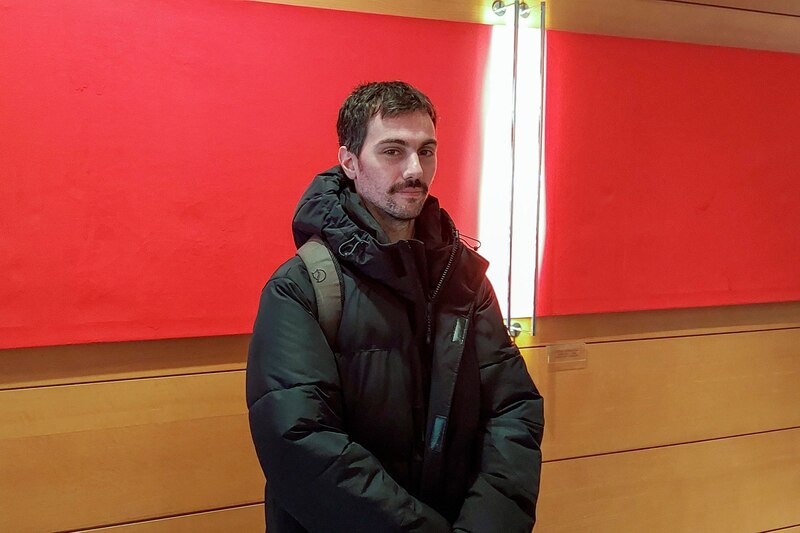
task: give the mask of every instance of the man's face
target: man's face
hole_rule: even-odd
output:
[[[393,117],[374,116],[368,124],[367,132],[360,155],[356,156],[345,149],[340,147],[339,160],[348,177],[354,180],[356,190],[367,208],[380,224],[413,220],[420,214],[436,171],[437,164],[435,128],[429,115],[422,110]]]

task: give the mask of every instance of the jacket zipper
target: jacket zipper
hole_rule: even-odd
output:
[[[448,259],[448,261],[435,288],[427,302],[426,309],[426,323],[427,327],[426,332],[426,344],[430,345],[432,338],[432,323],[433,305],[437,297],[445,282],[453,263],[460,244],[459,234],[457,229],[454,229],[454,244]]]

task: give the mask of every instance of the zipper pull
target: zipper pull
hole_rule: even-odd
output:
[[[426,344],[430,346],[432,339],[432,323],[433,301],[429,299],[426,303],[426,323],[427,327],[426,332]]]

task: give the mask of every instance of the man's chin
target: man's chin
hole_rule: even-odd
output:
[[[421,207],[420,209],[406,210],[398,211],[396,210],[390,213],[390,216],[396,220],[401,221],[411,221],[417,218],[421,212]]]

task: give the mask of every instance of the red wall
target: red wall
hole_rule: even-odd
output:
[[[474,234],[479,157],[480,92],[490,28],[486,26],[222,0],[36,1],[11,0],[0,8],[0,343],[0,348],[70,343],[242,333],[250,331],[261,286],[275,267],[294,253],[289,224],[296,201],[313,174],[336,163],[335,119],[339,104],[358,82],[383,79],[405,79],[427,92],[440,109],[440,171],[433,189],[466,233]]]
[[[250,329],[260,288],[271,271],[293,252],[289,222],[296,201],[313,173],[335,164],[335,121],[338,105],[356,83],[376,79],[406,79],[426,91],[440,107],[440,171],[434,189],[466,234],[475,234],[480,153],[479,115],[484,63],[490,35],[488,26],[219,0],[109,2],[105,0],[12,2],[3,4],[0,25],[0,348],[70,343],[243,333]],[[800,170],[800,55],[549,31],[546,105],[547,225],[538,314],[545,315],[800,300],[800,186],[796,183]]]
[[[547,228],[538,314],[550,315],[800,300],[800,55],[729,48],[549,31],[546,122]]]

